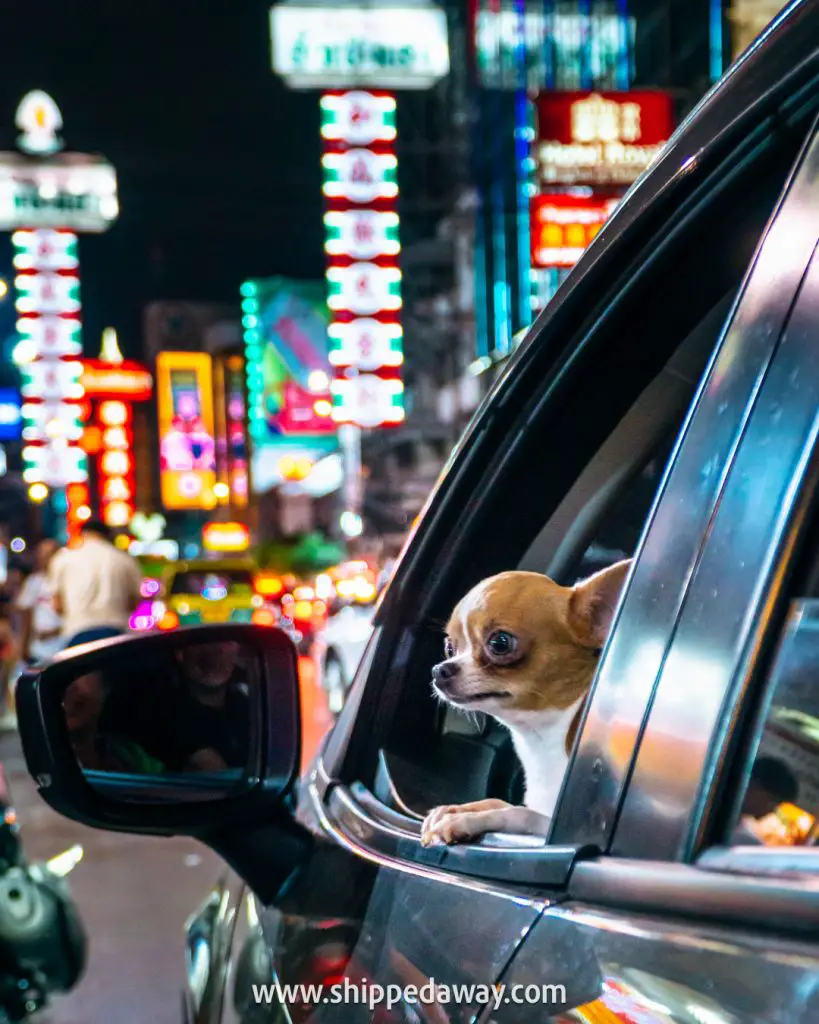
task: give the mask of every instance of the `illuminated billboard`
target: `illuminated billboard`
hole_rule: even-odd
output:
[[[60,533],[63,510],[69,537],[76,532],[80,521],[89,517],[88,464],[82,441],[82,415],[85,404],[81,362],[81,307],[77,232],[105,232],[119,216],[115,168],[99,156],[63,151],[62,116],[55,101],[40,89],[25,94],[16,111],[17,144],[21,152],[0,152],[0,230],[12,231],[19,341],[12,356],[21,373],[21,392],[26,400],[23,407],[23,476],[33,500],[44,501],[49,488],[67,491],[55,499]]]
[[[249,431],[252,446],[251,475],[254,489],[261,494],[283,481],[279,465],[282,458],[290,456],[316,461],[337,448],[337,441],[330,384],[332,372],[328,349],[328,315],[324,283],[271,278],[244,282],[241,288],[245,345]]]
[[[348,87],[353,84],[401,89],[427,89],[445,77],[450,71],[446,14],[442,9],[431,3],[401,3],[387,2],[365,5],[337,0],[323,5],[309,2],[278,4],[270,12],[273,70],[293,88],[323,88]]]
[[[173,510],[214,508],[216,501],[213,489],[216,482],[216,454],[213,399],[212,362],[209,354],[195,352],[161,352],[157,358],[156,380],[160,442],[160,479],[162,503],[166,509]]]
[[[215,404],[217,444],[217,498],[220,504],[243,508],[249,504],[249,475],[247,429],[246,374],[244,357],[237,355],[230,355],[215,362]]]
[[[630,185],[656,159],[673,130],[673,107],[670,93],[644,91],[543,93],[537,99],[538,121],[538,140],[536,147],[539,179],[543,185]]]
[[[82,447],[95,464],[97,501],[102,519],[110,527],[123,528],[129,525],[136,511],[136,485],[133,418],[133,403],[149,400],[153,393],[153,381],[149,370],[140,363],[124,359],[119,349],[116,333],[112,327],[103,331],[103,343],[100,358],[83,358],[81,382],[85,393],[87,412],[83,434]]]
[[[7,387],[0,387],[0,442],[13,441],[19,440],[22,436],[23,422],[20,393],[16,389]]]
[[[398,191],[397,160],[392,148],[396,135],[396,101],[392,95],[354,90],[346,93],[325,95],[321,98],[324,184],[322,188],[328,204],[324,217],[327,258],[327,304],[334,317],[328,330],[330,342],[329,360],[335,370],[331,388],[333,420],[340,425],[374,428],[401,424],[405,415],[400,368],[403,362],[403,332],[399,321],[402,304],[402,277],[398,262],[401,249],[399,216],[395,208]]]
[[[565,194],[538,195],[532,199],[530,219],[531,239],[531,262],[535,268],[567,268],[574,265],[608,218],[618,202],[618,197],[580,196]]]

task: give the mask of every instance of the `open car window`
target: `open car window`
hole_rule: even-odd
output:
[[[758,362],[769,358],[774,341],[763,345],[750,328],[757,306],[737,300],[744,282],[762,281],[756,252],[804,142],[806,123],[801,114],[777,133],[749,137],[746,155],[708,177],[673,231],[668,224],[595,307],[592,295],[573,336],[538,338],[553,353],[561,342],[568,358],[536,376],[536,354],[495,402],[495,417],[505,430],[492,449],[475,436],[448,491],[450,516],[441,508],[411,569],[389,595],[382,620],[385,654],[377,650],[351,730],[343,720],[328,745],[325,762],[339,783],[365,788],[382,807],[418,818],[434,807],[495,798],[517,805],[523,794],[521,770],[508,730],[492,717],[458,711],[432,696],[431,669],[444,659],[444,627],[455,605],[482,579],[515,568],[544,573],[565,586],[641,550],[641,600],[630,601],[639,573],[626,594],[631,632],[639,631],[645,584],[656,597],[663,578],[670,585],[657,603],[660,629],[673,630],[691,564],[697,558],[754,386]],[[575,842],[608,848],[614,812],[595,818],[585,812],[588,801],[562,795],[548,841],[566,846]],[[650,708],[654,675],[650,670],[618,690],[618,700],[629,699],[627,731],[620,773],[609,788],[615,801],[623,789],[641,725]],[[685,479],[700,468],[681,505],[665,516],[673,535],[660,537],[654,527],[669,482],[682,459]],[[578,733],[604,744],[607,715],[592,715],[601,689],[597,674]],[[734,322],[742,339],[753,346],[750,359],[732,359]],[[398,634],[388,634],[390,597],[404,609]],[[577,820],[563,820],[564,806],[574,805]],[[667,563],[663,550],[675,546],[676,559]],[[456,514],[453,494],[463,497]]]

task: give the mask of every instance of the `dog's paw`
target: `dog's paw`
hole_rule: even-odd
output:
[[[487,812],[501,810],[510,806],[503,801],[490,799],[463,805],[445,805],[433,809],[424,820],[421,831],[421,842],[423,846],[450,845],[480,836],[489,830],[490,823],[487,819]]]
[[[425,821],[422,831],[421,844],[427,847],[438,845],[451,845],[474,837],[481,834],[482,830],[474,828],[477,824],[474,819],[479,816],[474,812],[460,812],[455,808],[439,808],[443,813],[433,822]]]
[[[444,838],[444,832],[438,830],[439,824],[459,810],[457,805],[435,807],[427,816],[422,823],[421,834],[421,844],[425,846],[440,845],[453,841]]]

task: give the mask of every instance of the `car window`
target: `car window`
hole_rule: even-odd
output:
[[[748,750],[743,755],[722,840],[733,846],[798,847],[819,846],[819,561],[811,558],[794,579],[785,619],[764,670],[760,697],[761,701]],[[809,529],[805,549],[814,551],[818,522]]]
[[[220,570],[216,572],[184,572],[177,574],[174,578],[171,589],[171,594],[182,594],[198,596],[208,600],[221,600],[229,596],[245,595],[252,592],[252,577],[248,571],[240,570]]]
[[[444,658],[444,627],[455,605],[477,582],[497,573],[518,568],[543,573],[566,585],[634,553],[680,432],[759,239],[778,198],[805,134],[802,126],[766,153],[721,174],[719,203],[702,206],[679,234],[667,231],[640,273],[633,267],[612,293],[600,296],[601,310],[585,310],[588,342],[578,349],[559,383],[547,376],[529,399],[497,408],[497,417],[507,421],[506,440],[478,468],[481,476],[461,507],[449,537],[429,544],[430,562],[413,590],[402,582],[401,602],[412,611],[412,625],[404,636],[393,667],[376,670],[383,686],[376,716],[359,715],[348,751],[365,751],[369,766],[344,764],[342,779],[375,781],[376,795],[387,802],[397,792],[400,805],[421,814],[434,806],[496,797],[517,804],[522,795],[521,770],[507,730],[492,718],[450,707],[433,696],[430,669]],[[542,344],[557,344],[551,335]]]

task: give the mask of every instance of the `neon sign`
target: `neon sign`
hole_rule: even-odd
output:
[[[211,355],[194,352],[161,352],[157,359],[157,390],[160,442],[160,480],[163,505],[168,509],[214,508],[217,500],[213,491],[216,479],[212,367]]]
[[[536,149],[540,180],[545,184],[629,185],[657,158],[672,131],[673,119],[671,96],[661,92],[635,92],[587,93],[544,93],[538,99],[539,140]]]
[[[446,13],[431,3],[404,4],[392,2],[375,5],[339,2],[323,5],[291,2],[274,6],[270,13],[273,69],[293,88],[327,88],[344,87],[355,81],[374,88],[419,89],[431,87],[450,72]]]
[[[147,368],[136,362],[124,361],[117,365],[111,365],[100,359],[84,359],[82,365],[81,381],[85,392],[88,396],[98,398],[123,398],[132,401],[143,401],[149,399],[153,392],[153,379]]]
[[[80,302],[76,234],[52,229],[16,231],[12,236],[13,261],[19,272],[16,278],[19,343],[15,351],[15,359],[20,367],[25,439],[23,476],[27,483],[40,483],[50,487],[64,487],[68,483],[82,483],[88,478],[84,451],[76,446],[81,434],[79,402],[84,395],[81,379],[82,366],[76,357],[80,347]]]
[[[44,500],[50,487],[66,490],[53,507],[65,511],[69,536],[89,514],[86,453],[80,446],[85,397],[81,377],[81,309],[77,231],[104,232],[119,215],[115,169],[100,157],[62,151],[62,114],[50,95],[37,89],[24,96],[16,111],[19,153],[0,152],[0,230],[12,230],[19,340],[12,357],[21,370],[25,446],[23,477]]]
[[[324,180],[323,191],[330,205],[325,215],[327,266],[327,305],[335,317],[328,329],[330,364],[335,368],[330,407],[333,422],[371,428],[398,424],[404,420],[403,387],[397,373],[403,362],[402,344],[403,334],[397,315],[402,306],[401,273],[396,261],[400,252],[399,217],[393,206],[398,192],[397,160],[391,148],[395,137],[395,100],[393,96],[359,91],[326,95],[321,99]]]
[[[202,541],[204,549],[211,552],[232,553],[238,553],[246,551],[250,545],[250,536],[247,526],[239,522],[225,522],[223,523],[209,523],[202,529]]]
[[[532,266],[544,268],[573,266],[599,231],[617,204],[618,199],[595,196],[577,196],[562,194],[536,196],[532,201],[530,223],[532,244],[531,255]]]
[[[40,90],[33,90],[24,96],[17,109],[15,123],[22,133],[17,141],[20,149],[29,154],[46,156],[54,154],[64,147],[57,133],[63,126],[62,116],[54,100],[46,93]]]

